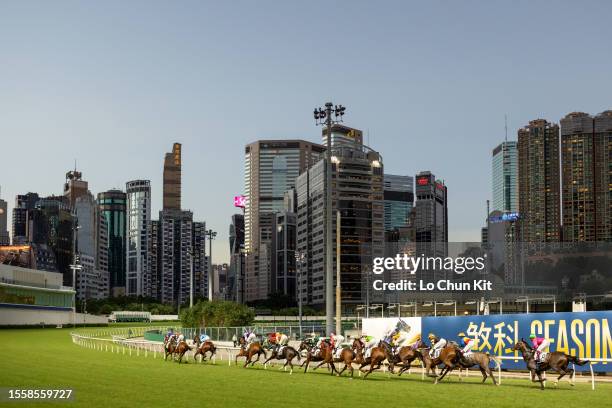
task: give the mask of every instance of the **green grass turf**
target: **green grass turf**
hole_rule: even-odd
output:
[[[75,389],[75,401],[67,404],[71,407],[152,407],[157,406],[238,407],[372,407],[383,406],[448,407],[464,405],[472,407],[545,407],[568,406],[595,407],[612,406],[612,383],[597,383],[595,392],[590,389],[590,384],[580,383],[572,388],[565,380],[554,390],[549,373],[549,386],[543,391],[529,381],[504,379],[501,387],[494,387],[490,382],[480,385],[474,375],[460,383],[455,375],[448,381],[435,385],[428,380],[422,382],[420,374],[388,378],[386,374],[374,374],[366,380],[332,377],[323,369],[305,374],[297,370],[291,375],[273,368],[264,371],[261,365],[248,369],[231,366],[220,362],[216,365],[190,363],[181,365],[158,358],[122,355],[80,347],[71,342],[68,329],[0,330],[0,387],[37,388],[70,387]],[[43,406],[47,403],[3,403],[5,407]]]

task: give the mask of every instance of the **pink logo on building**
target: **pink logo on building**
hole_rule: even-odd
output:
[[[245,208],[246,204],[246,196],[242,195],[239,195],[234,197],[234,206],[237,207],[241,208]]]

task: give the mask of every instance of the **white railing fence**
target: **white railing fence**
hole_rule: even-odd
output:
[[[72,343],[82,347],[129,356],[152,358],[164,358],[163,343],[140,339],[135,339],[131,337],[142,337],[145,331],[154,330],[165,330],[169,326],[155,327],[143,327],[119,328],[96,330],[91,330],[83,332],[71,332]],[[217,364],[217,358],[222,362],[226,360],[229,367],[234,363],[240,348],[231,346],[231,341],[216,342],[217,353],[212,357],[211,364]],[[612,363],[612,359],[589,359],[589,365],[591,388],[595,391],[595,375],[592,364],[601,363]],[[494,356],[501,362],[496,366],[498,385],[502,380],[502,367],[503,361],[522,361],[518,358],[510,356]],[[192,349],[185,354],[184,359],[192,359],[196,350]],[[531,375],[522,371],[514,371],[508,378],[522,374]],[[425,380],[425,369],[420,359],[421,377]],[[268,364],[281,364],[284,360],[275,360]],[[575,381],[575,371],[570,380]],[[465,370],[465,376],[469,376],[469,370]],[[188,339],[188,343],[193,346],[192,341]],[[457,372],[460,378],[462,376],[461,372]],[[383,366],[383,372],[388,370]],[[407,372],[411,373],[412,366]],[[198,361],[202,361],[201,355]],[[361,376],[359,369],[357,374]],[[571,368],[575,368],[573,363]]]

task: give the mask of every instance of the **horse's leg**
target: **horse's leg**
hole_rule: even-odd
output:
[[[304,361],[305,367],[304,372],[305,374],[308,370],[308,368],[310,360],[310,356],[307,356],[305,363]]]
[[[555,380],[554,385],[557,386],[561,378],[565,376],[568,372],[560,368],[556,369],[556,371],[560,374],[558,378]]]
[[[446,369],[444,373],[439,377],[438,381],[441,381],[446,375],[447,374],[453,370],[455,366],[453,363],[449,363],[447,366],[445,362],[446,368]]]
[[[482,383],[484,383],[486,381],[487,377],[487,371],[481,366],[479,366],[479,368],[483,377]],[[495,382],[495,379],[492,380]]]
[[[338,373],[338,371],[335,366],[333,360],[333,358],[329,363],[331,366],[331,374],[333,377],[334,372]]]
[[[314,368],[313,367],[313,371],[315,370],[324,364],[328,363],[324,360],[322,361]]]
[[[374,364],[376,363],[372,362],[371,361],[370,367],[368,371],[364,376],[363,379],[365,380],[368,375],[373,371],[374,371],[374,366],[375,366]]]

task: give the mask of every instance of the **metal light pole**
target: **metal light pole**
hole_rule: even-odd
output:
[[[73,328],[76,323],[76,274],[77,270],[81,270],[82,266],[80,263],[80,259],[76,251],[77,232],[80,227],[78,224],[78,220],[75,218],[73,225],[72,249],[73,255],[73,263],[69,266],[72,271],[72,286],[74,291],[72,301],[72,312]]]
[[[303,266],[303,262],[305,258],[305,254],[301,251],[295,251],[295,257],[296,261],[299,265],[299,274],[296,270],[296,277],[297,283],[296,287],[298,294],[298,305],[299,323],[300,339],[302,336],[302,314],[303,316],[302,309],[302,294],[301,271]]]
[[[213,270],[212,257],[212,240],[216,238],[217,232],[210,229],[205,232],[205,236],[209,237],[209,254],[208,258],[209,262],[208,273],[208,300],[212,302],[214,293],[213,288],[213,275],[212,268]]]
[[[190,298],[189,296],[190,304],[190,308],[193,308],[193,292],[194,294],[193,285],[193,260],[194,256],[193,249],[187,252],[190,258]]]
[[[326,151],[325,159],[326,161],[325,211],[326,211],[325,217],[326,231],[325,237],[326,241],[326,259],[325,263],[326,271],[326,331],[328,336],[334,331],[334,305],[333,270],[333,257],[332,218],[332,202],[331,197],[332,193],[331,184],[331,164],[332,148],[331,144],[332,130],[332,124],[341,122],[346,108],[341,105],[334,106],[332,102],[327,102],[324,109],[320,108],[314,110],[314,117],[317,125],[323,125],[327,128]],[[336,119],[332,118],[333,113]]]

